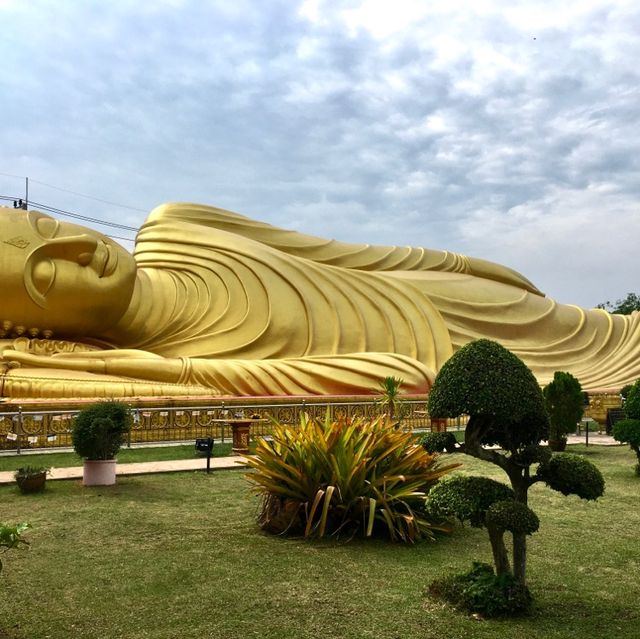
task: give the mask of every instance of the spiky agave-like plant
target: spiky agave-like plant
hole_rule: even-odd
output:
[[[434,530],[447,530],[443,526],[434,524],[424,512],[425,495],[439,479],[460,464],[439,464],[436,455],[427,452],[415,442],[411,434],[388,428],[386,418],[331,421],[328,413],[323,421],[302,415],[298,428],[274,423],[271,440],[258,440],[255,456],[247,456],[244,463],[254,471],[246,476],[262,499],[258,520],[261,527],[271,532],[301,534],[307,537],[321,537],[342,532],[348,535],[360,534],[367,536],[384,531],[391,540],[413,542],[423,537],[434,538]]]

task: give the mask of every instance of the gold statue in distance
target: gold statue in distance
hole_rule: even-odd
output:
[[[543,384],[559,369],[572,372],[587,390],[617,388],[640,377],[640,314],[626,317],[559,304],[545,297],[531,282],[511,269],[486,261],[437,250],[346,244],[279,229],[221,209],[191,204],[168,204],[154,209],[138,234],[133,256],[110,239],[84,227],[62,222],[36,211],[2,209],[0,220],[2,279],[0,285],[0,343],[4,350],[0,394],[5,397],[104,397],[212,395],[351,395],[377,392],[379,380],[389,375],[403,378],[407,392],[427,393],[436,372],[458,347],[481,336],[499,341],[523,359]]]

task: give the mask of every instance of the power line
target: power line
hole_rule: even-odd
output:
[[[5,172],[0,172],[0,175],[7,177],[15,178],[23,180],[25,179],[25,176],[22,176],[4,173]]]
[[[53,207],[31,200],[29,204],[44,210],[55,213],[68,216],[73,218],[100,224],[111,227],[130,231],[137,232],[137,228],[124,225],[104,220],[101,220],[87,216],[70,212],[65,210]]]
[[[128,226],[75,213],[54,207],[49,206],[41,203],[30,201],[29,204],[34,206],[41,210],[76,219],[114,228],[136,232],[137,232],[137,228]],[[0,200],[16,202],[19,198],[15,197],[0,195]],[[121,240],[134,242],[135,239],[108,234],[109,237]]]
[[[144,213],[147,213],[147,210],[142,209],[109,201],[72,190],[61,188],[29,177],[30,182],[42,185],[52,189],[71,194],[114,206]],[[7,177],[15,178],[24,180],[26,176],[21,176],[0,172],[0,175]]]
[[[106,200],[71,190],[58,187],[30,178],[30,182],[38,184],[63,192],[76,195],[84,198],[119,207],[119,208],[123,208],[138,212],[147,213],[147,211],[143,209],[138,208],[116,203]]]

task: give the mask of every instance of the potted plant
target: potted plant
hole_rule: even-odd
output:
[[[46,477],[49,470],[49,468],[41,466],[31,466],[27,465],[18,469],[15,473],[14,477],[19,488],[23,494],[42,492],[45,488]]]
[[[543,390],[545,406],[549,416],[549,429],[548,444],[552,451],[564,451],[567,441],[566,435],[571,432],[575,432],[577,424],[582,418],[584,410],[584,398],[579,381],[569,373],[556,371],[553,380]]]
[[[80,411],[74,420],[72,432],[72,443],[77,454],[84,458],[83,481],[84,486],[107,485],[113,485],[116,481],[116,455],[124,442],[131,426],[130,408],[125,404],[111,401],[94,404]]]

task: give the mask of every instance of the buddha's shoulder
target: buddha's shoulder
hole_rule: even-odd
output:
[[[146,220],[146,224],[171,220],[177,220],[207,226],[223,228],[227,225],[269,227],[270,225],[254,220],[249,217],[221,208],[193,203],[165,203],[153,209]]]

